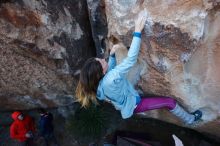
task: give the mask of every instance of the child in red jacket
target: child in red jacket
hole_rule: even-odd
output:
[[[33,134],[35,131],[35,126],[34,121],[30,116],[26,115],[25,116],[21,113],[22,112],[16,111],[11,114],[13,115],[11,115],[14,120],[14,121],[10,127],[10,134],[11,138],[18,140],[20,142],[21,146],[33,146]]]

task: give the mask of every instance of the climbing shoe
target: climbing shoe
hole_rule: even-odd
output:
[[[200,110],[196,110],[196,111],[191,114],[193,114],[195,118],[194,121],[196,121],[200,120],[202,116],[202,112]]]

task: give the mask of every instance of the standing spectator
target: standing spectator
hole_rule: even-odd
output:
[[[38,111],[40,115],[39,125],[40,135],[41,136],[44,138],[46,145],[47,146],[51,145],[49,144],[53,142],[56,146],[58,146],[57,140],[56,139],[54,135],[53,117],[54,116],[50,113],[49,113],[43,109],[39,109]]]
[[[14,121],[11,125],[10,128],[10,137],[19,141],[20,146],[33,146],[33,135],[35,131],[35,125],[34,121],[30,116],[22,114],[21,112],[17,111],[16,111],[11,114],[13,115],[11,115]]]

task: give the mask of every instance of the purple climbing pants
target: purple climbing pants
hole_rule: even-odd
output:
[[[166,97],[142,97],[140,102],[138,103],[136,109],[135,107],[134,113],[137,113],[146,111],[155,109],[166,108],[169,110],[171,110],[175,108],[176,104],[176,100],[172,99],[174,98]]]

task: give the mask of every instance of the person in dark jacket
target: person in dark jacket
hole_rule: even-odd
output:
[[[22,114],[21,112],[17,111],[16,111],[11,114],[13,115],[11,115],[14,121],[11,125],[10,128],[10,136],[13,140],[14,139],[18,140],[21,146],[33,146],[33,135],[35,131],[35,125],[34,121],[30,116]]]
[[[57,141],[54,135],[53,117],[52,113],[48,113],[47,111],[43,109],[39,109],[38,111],[40,115],[39,125],[40,135],[41,136],[43,137],[47,146],[49,146],[52,142],[56,145],[58,145]]]

